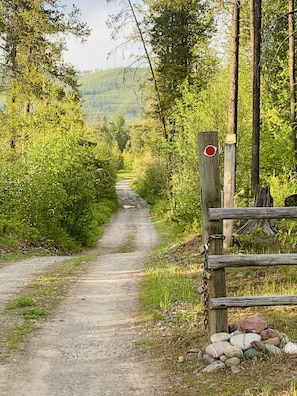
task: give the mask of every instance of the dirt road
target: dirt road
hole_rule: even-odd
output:
[[[16,351],[9,360],[0,366],[0,396],[162,396],[166,394],[163,388],[166,378],[161,368],[163,362],[152,360],[138,352],[136,343],[143,331],[143,324],[138,316],[137,303],[140,279],[143,273],[144,262],[148,257],[150,251],[157,243],[157,236],[149,214],[147,203],[128,188],[128,182],[120,182],[117,189],[121,208],[115,216],[97,247],[104,254],[91,263],[87,272],[72,285],[67,297],[63,302],[54,316],[46,321],[40,330],[33,334],[27,344],[24,352]],[[5,281],[2,276],[0,294]],[[27,281],[29,271],[27,266],[27,275],[23,282]],[[22,267],[19,263],[20,272]]]

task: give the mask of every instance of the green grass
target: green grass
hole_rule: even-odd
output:
[[[25,336],[31,333],[37,329],[37,326],[29,320],[25,319],[22,324],[17,324],[12,328],[8,331],[6,333],[6,337],[8,344],[8,348],[11,349],[17,349],[19,344],[23,341]]]
[[[152,266],[147,268],[145,278],[147,295],[146,300],[146,305],[151,309],[159,308],[163,309],[167,309],[169,305],[177,301],[184,303],[189,301],[190,302],[194,302],[195,295],[192,286],[192,282],[189,276],[180,269],[173,266],[160,267]]]
[[[207,374],[201,372],[205,365],[200,361],[186,359],[184,364],[178,364],[178,356],[187,356],[187,352],[193,348],[202,348],[209,343],[207,332],[204,328],[204,314],[200,296],[197,290],[202,281],[201,257],[197,253],[197,245],[186,243],[158,251],[151,262],[147,263],[142,285],[141,297],[143,313],[149,315],[152,328],[150,336],[156,344],[156,355],[161,354],[168,359],[167,369],[171,371],[171,384],[177,383],[171,396],[218,396],[218,388],[221,396],[285,396],[297,396],[296,387],[297,370],[296,359],[286,355],[272,356],[263,355],[262,359],[255,361],[244,360],[241,364],[241,372],[235,375],[228,370]],[[297,272],[295,266],[280,266],[276,267],[236,268],[226,269],[227,295],[297,294]],[[296,307],[271,307],[235,308],[228,310],[229,323],[238,324],[247,317],[257,315],[267,321],[268,326],[287,334],[292,341],[297,340],[296,317]],[[240,252],[267,253],[286,251],[290,249],[275,238],[265,237],[259,229],[250,235],[241,236],[240,243],[232,248],[232,253]]]
[[[23,260],[27,258],[41,256],[41,255],[43,256],[46,254],[32,253],[26,253],[28,254],[14,252],[10,252],[10,253],[1,254],[0,257],[0,261],[3,262],[9,262],[14,261]]]
[[[42,308],[43,309],[27,309],[22,311],[21,314],[24,318],[25,319],[36,319],[41,316],[44,316],[46,314],[46,310]]]
[[[132,252],[136,250],[136,237],[135,233],[131,233],[126,237],[124,242],[119,246],[117,248],[115,252],[116,253],[128,253]]]
[[[7,308],[10,309],[14,309],[26,307],[35,305],[35,302],[31,296],[23,296],[14,300],[8,304]]]
[[[193,313],[187,312],[187,305],[193,306],[197,305],[197,294],[195,290],[198,281],[197,276],[200,271],[198,267],[194,266],[190,268],[183,267],[167,264],[161,254],[155,260],[146,266],[145,274],[142,281],[142,302],[146,313],[158,318],[161,311],[165,315],[169,314],[172,308],[175,312],[171,314],[175,321],[188,321],[190,316],[196,317]]]
[[[135,172],[126,170],[122,170],[117,173],[117,181],[120,181],[131,180],[135,178]]]
[[[57,264],[45,272],[27,286],[19,291],[19,296],[7,302],[6,308],[1,314],[3,319],[0,324],[0,346],[1,354],[0,359],[5,360],[9,355],[9,349],[17,349],[26,336],[37,329],[39,321],[46,317],[51,312],[52,312],[64,296],[68,283],[77,275],[85,270],[87,263],[97,257],[99,253],[88,253],[88,254],[75,257]]]

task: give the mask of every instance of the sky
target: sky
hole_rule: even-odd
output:
[[[82,45],[76,38],[71,38],[67,39],[67,44],[68,50],[64,55],[65,60],[75,66],[78,71],[92,71],[117,67],[122,66],[126,66],[132,62],[129,54],[132,50],[127,47],[114,51],[119,44],[125,41],[122,36],[118,41],[111,40],[111,30],[107,28],[106,21],[109,15],[119,13],[123,6],[122,0],[114,0],[108,3],[104,0],[61,0],[61,4],[66,5],[69,11],[74,3],[81,11],[81,21],[86,22],[92,30],[87,42]],[[113,52],[111,56],[107,54]]]

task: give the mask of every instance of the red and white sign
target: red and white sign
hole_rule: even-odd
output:
[[[215,156],[215,155],[217,152],[217,147],[212,145],[207,145],[204,150],[203,154],[207,156],[207,157],[211,157]]]

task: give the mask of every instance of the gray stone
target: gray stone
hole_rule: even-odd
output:
[[[244,332],[238,329],[237,329],[230,335],[232,336],[240,334],[243,334]]]
[[[233,345],[229,345],[231,346],[225,349],[224,353],[227,358],[238,357],[236,358],[241,358],[243,355],[243,351],[239,346]]]
[[[261,352],[253,348],[249,348],[251,349],[247,349],[244,353],[244,357],[247,359],[252,360],[256,359],[261,356]]]
[[[203,353],[201,349],[196,348],[192,348],[187,352],[186,359],[189,361],[202,361],[203,359]]]
[[[297,354],[297,343],[289,342],[288,342],[283,349],[283,353],[284,352],[287,354]]]
[[[276,332],[277,336],[281,339],[281,343],[286,344],[290,342],[290,340],[288,336],[287,335],[287,334],[277,331]]]
[[[214,358],[218,358],[222,355],[223,355],[225,350],[230,346],[230,343],[227,341],[220,341],[208,345],[205,350],[205,352],[209,355]]]
[[[203,356],[203,360],[205,364],[210,364],[214,362],[215,360],[214,358],[207,354],[204,354]]]
[[[236,357],[231,357],[233,358],[230,358],[225,361],[225,365],[228,367],[237,366],[240,364],[240,359]]]
[[[261,340],[261,336],[259,334],[251,333],[244,333],[242,334],[238,334],[231,337],[230,342],[233,345],[239,346],[242,350],[246,350],[250,348],[251,348],[251,342],[255,341],[259,341]]]
[[[210,373],[218,370],[221,369],[225,368],[225,364],[219,360],[215,360],[214,362],[205,367],[202,371],[202,372],[206,372]]]
[[[229,333],[223,332],[219,332],[221,333],[216,333],[212,335],[210,339],[211,343],[213,343],[221,341],[228,341],[230,339],[231,335]]]
[[[265,348],[265,350],[268,354],[273,355],[279,355],[282,351],[281,349],[274,345],[268,344],[264,344]]]

